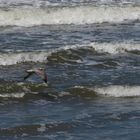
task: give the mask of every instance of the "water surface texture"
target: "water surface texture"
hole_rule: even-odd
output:
[[[140,126],[140,58],[140,0],[5,0],[0,0],[0,140],[47,140],[116,140],[138,140],[140,136],[139,130]],[[26,70],[37,67],[44,67],[48,77],[48,85],[44,84],[38,76],[34,75],[25,80]]]

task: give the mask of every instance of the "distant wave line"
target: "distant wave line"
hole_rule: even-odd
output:
[[[72,7],[55,7],[49,8],[51,7],[45,8],[13,8],[6,10],[0,10],[0,26],[22,26],[29,27],[27,26],[47,25],[53,25],[70,24],[81,25],[85,24],[102,23],[106,22],[111,23],[123,23],[121,22],[140,20],[140,7],[128,6],[119,7],[111,6],[102,6],[98,7],[94,6],[76,6]]]

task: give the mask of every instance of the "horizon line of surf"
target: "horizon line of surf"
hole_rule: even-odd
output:
[[[71,25],[69,24],[80,25],[89,24],[100,23],[98,24],[105,23],[120,23],[132,21],[140,20],[140,7],[138,6],[121,6],[123,7],[117,6],[94,6],[90,5],[82,6],[60,7],[56,7],[38,8],[11,8],[4,10],[5,9],[0,9],[0,26],[22,26],[27,27],[43,25],[61,25],[66,24]]]

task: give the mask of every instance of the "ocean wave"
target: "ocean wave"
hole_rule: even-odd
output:
[[[99,94],[108,96],[117,97],[131,97],[140,96],[140,86],[126,86],[114,85],[110,85],[112,86],[102,87],[100,88],[96,88],[94,89],[96,93],[97,92]]]
[[[123,85],[125,86],[121,85],[109,85],[109,86],[89,87],[79,86],[75,86],[73,89],[77,90],[75,91],[80,91],[80,95],[89,96],[91,97],[93,94],[94,96],[94,97],[99,95],[111,97],[131,97],[140,96],[140,86],[133,86]],[[82,95],[82,91],[85,91],[83,92],[84,94]],[[90,95],[89,94],[90,92]]]
[[[97,85],[91,86],[76,86],[69,88],[65,91],[59,93],[56,96],[54,92],[53,94],[55,95],[48,94],[45,93],[49,93],[49,87],[45,84],[41,84],[23,83],[0,83],[0,98],[22,98],[26,95],[34,95],[38,94],[43,95],[49,98],[50,100],[51,98],[54,99],[60,98],[62,99],[66,97],[70,98],[77,97],[86,98],[90,99],[94,98],[98,96],[117,97],[131,97],[140,96],[140,86],[138,85],[115,85],[101,86]]]
[[[28,26],[47,25],[66,24],[73,24],[77,25],[84,24],[103,23],[105,22],[112,23],[119,23],[123,22],[130,21],[140,20],[140,7],[132,6],[117,7],[113,6],[102,6],[98,7],[94,6],[74,6],[72,7],[55,7],[49,8],[51,7],[41,8],[13,8],[6,10],[0,10],[0,26]]]
[[[3,98],[22,98],[29,93],[30,94],[37,94],[44,91],[45,89],[46,91],[47,85],[45,84],[39,84],[25,83],[19,82],[21,83],[16,83],[12,82],[14,83],[8,82],[10,83],[6,82],[8,83],[0,83],[0,97]]]
[[[127,42],[117,43],[98,43],[94,42],[92,43],[81,45],[77,44],[75,45],[63,46],[63,47],[51,50],[45,50],[30,52],[16,52],[0,53],[0,65],[12,65],[20,63],[29,62],[42,62],[53,61],[53,60],[63,62],[74,62],[79,63],[81,58],[81,52],[85,53],[89,51],[96,53],[107,53],[115,55],[113,54],[129,53],[140,54],[140,45],[138,44],[131,43]],[[78,51],[74,52],[76,51],[74,50],[80,50]]]
[[[92,46],[93,49],[99,53],[108,53],[112,54],[127,53],[136,53],[140,52],[140,44],[136,44],[129,42],[131,43],[127,42],[117,43],[118,42],[114,43],[96,43],[94,42],[92,43],[88,46]]]
[[[13,65],[18,63],[27,62],[42,62],[46,60],[48,55],[48,53],[46,52],[24,52],[18,53],[18,52],[16,53],[0,53],[0,65]]]

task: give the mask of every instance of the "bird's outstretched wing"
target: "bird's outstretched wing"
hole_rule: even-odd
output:
[[[25,80],[31,76],[34,72],[34,70],[30,69],[32,70],[28,70],[25,72],[29,73],[24,77],[24,81]]]
[[[32,69],[25,71],[29,74],[28,75],[24,77],[24,81],[25,80],[33,74],[35,74],[39,76],[46,84],[47,82],[47,74],[46,74],[44,69],[42,68],[34,68],[36,69]]]

